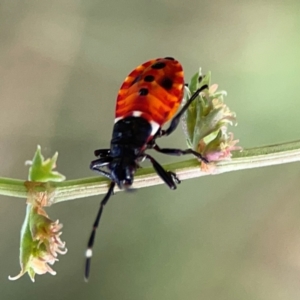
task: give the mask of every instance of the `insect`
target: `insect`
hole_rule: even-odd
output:
[[[193,100],[196,99],[200,92],[208,88],[206,85],[197,90],[179,111],[175,116],[183,98],[184,92],[184,83],[183,70],[181,65],[175,58],[167,57],[148,61],[134,69],[125,79],[118,93],[116,105],[115,120],[110,147],[109,149],[100,149],[95,151],[95,155],[97,159],[92,161],[90,165],[91,169],[111,180],[107,193],[101,203],[88,243],[86,254],[85,279],[89,278],[90,264],[92,253],[92,248],[94,243],[96,230],[99,224],[104,207],[113,193],[115,185],[122,189],[129,189],[133,182],[135,172],[139,166],[139,162],[148,159],[152,164],[157,173],[170,189],[176,189],[176,184],[180,183],[175,173],[166,170],[151,156],[144,152],[148,149],[153,149],[159,152],[170,155],[181,155],[192,154],[206,163],[207,161],[202,155],[190,149],[183,150],[179,149],[161,148],[156,144],[156,139],[163,136],[168,136],[175,130],[179,123],[181,117]],[[171,120],[169,127],[165,130],[160,127],[170,120]]]

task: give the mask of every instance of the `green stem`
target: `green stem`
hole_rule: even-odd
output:
[[[231,160],[227,161],[221,161],[209,167],[209,172],[201,171],[199,163],[196,159],[192,159],[163,166],[168,170],[175,171],[181,181],[182,180],[208,175],[214,175],[232,171],[282,164],[300,161],[300,141],[295,141],[281,144],[247,149],[240,151],[235,151]],[[51,182],[44,184],[38,187],[39,191],[47,191],[54,203],[103,194],[107,192],[107,188],[108,180],[100,177],[92,177],[88,178],[75,180],[70,180],[58,183]],[[14,179],[4,178],[0,178],[0,195],[12,196],[22,198],[27,198],[28,190],[25,185],[25,181]],[[139,169],[134,180],[133,188],[138,188],[147,187],[163,183],[152,168]]]

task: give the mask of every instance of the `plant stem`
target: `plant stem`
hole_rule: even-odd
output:
[[[192,159],[176,163],[169,164],[164,166],[165,169],[175,171],[179,179],[183,180],[208,175],[214,175],[227,172],[288,163],[300,161],[300,141],[295,141],[281,144],[266,146],[248,149],[233,152],[233,156],[231,160],[226,161],[222,161],[208,165],[208,171],[202,171],[199,163],[196,159]],[[38,191],[47,192],[50,196],[53,203],[57,203],[70,200],[103,194],[107,192],[107,188],[108,180],[101,177],[93,177],[89,178],[74,180],[70,180],[58,183],[54,182],[43,183],[38,187]],[[12,196],[20,198],[27,198],[28,194],[28,189],[25,185],[26,181],[6,178],[0,178],[0,195]],[[135,177],[133,188],[139,188],[162,184],[163,182],[155,172],[153,168],[139,169]],[[119,191],[116,187],[116,192]]]

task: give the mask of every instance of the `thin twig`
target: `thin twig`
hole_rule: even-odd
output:
[[[168,170],[175,171],[181,181],[182,180],[203,176],[220,174],[227,172],[255,168],[300,161],[300,141],[295,141],[282,144],[246,149],[240,152],[239,151],[233,152],[233,156],[231,160],[225,161],[221,161],[209,167],[209,172],[202,171],[199,163],[196,159],[192,159],[163,166]],[[51,195],[54,203],[99,195],[107,192],[108,179],[99,177],[93,177],[82,179],[65,181],[58,183],[51,182],[42,184],[36,188],[40,191],[45,191]],[[27,198],[28,193],[28,189],[25,185],[26,181],[6,178],[0,178],[0,195],[11,196],[21,198]],[[163,183],[152,168],[141,169],[137,172],[133,186],[136,189],[161,184]],[[119,190],[116,187],[116,192]]]

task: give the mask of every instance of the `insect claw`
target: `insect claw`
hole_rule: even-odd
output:
[[[180,184],[181,182],[181,181],[177,176],[175,172],[169,171],[167,172],[169,173],[176,184]]]

